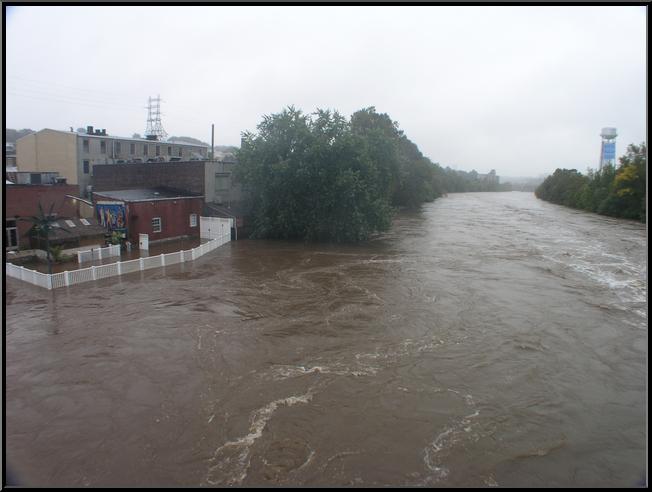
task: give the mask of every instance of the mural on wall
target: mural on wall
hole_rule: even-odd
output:
[[[110,231],[126,233],[126,217],[124,203],[104,203],[98,202],[96,206],[96,210],[99,222]]]

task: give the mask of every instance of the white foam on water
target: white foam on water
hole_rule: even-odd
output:
[[[378,259],[374,257],[370,259],[361,260],[360,262],[361,264],[390,263],[403,263],[405,262],[410,263],[414,263],[417,261],[415,260],[411,260],[403,258]]]
[[[542,255],[542,258],[572,270],[604,287],[613,292],[620,302],[627,304],[647,303],[647,290],[646,283],[647,265],[635,263],[626,257],[621,255],[606,252],[599,243],[587,244],[583,241],[578,241],[565,239],[554,241],[558,242],[562,241],[574,244],[568,252],[562,249],[550,251],[548,255]],[[647,313],[639,309],[630,310],[642,318],[647,326]],[[625,306],[626,311],[631,309]]]
[[[473,422],[470,420],[479,416],[479,410],[475,409],[471,414],[465,416],[454,422],[437,436],[424,450],[424,456],[423,460],[426,468],[433,473],[429,478],[429,481],[433,480],[439,481],[447,477],[449,473],[449,469],[444,465],[443,461],[442,452],[451,448],[467,434],[473,430]],[[464,395],[460,392],[449,388],[448,391],[462,396],[467,404],[472,407],[475,407],[475,403],[471,394]]]
[[[484,481],[486,486],[495,487],[499,486],[499,485],[496,481],[493,476],[488,476]]]
[[[434,478],[439,481],[448,475],[449,471],[441,462],[438,455],[442,450],[452,444],[453,435],[455,428],[453,427],[448,428],[438,435],[432,443],[424,449],[424,463],[429,470],[434,473]]]
[[[246,478],[250,463],[250,450],[255,441],[261,437],[264,429],[276,410],[281,406],[292,406],[298,404],[305,404],[311,401],[313,396],[311,389],[305,394],[276,400],[253,412],[251,419],[251,424],[247,435],[233,441],[229,441],[218,448],[215,452],[203,484],[212,485],[239,485]]]
[[[359,377],[375,375],[378,369],[374,367],[359,364],[359,368],[351,368],[343,364],[335,364],[331,366],[323,365],[309,367],[284,365],[275,366],[272,370],[272,378],[275,380],[280,380],[302,376],[310,374],[326,374],[344,376],[352,376]]]

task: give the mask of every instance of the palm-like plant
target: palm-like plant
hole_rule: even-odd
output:
[[[38,215],[29,217],[19,217],[18,220],[29,222],[33,224],[28,234],[34,235],[38,238],[40,246],[41,237],[46,239],[46,251],[48,266],[48,273],[52,274],[52,266],[51,253],[49,243],[49,236],[54,226],[53,224],[59,219],[53,217],[52,213],[54,208],[54,203],[52,203],[48,214],[44,213],[41,203],[39,201],[38,208]],[[57,227],[67,232],[71,232],[60,226]]]

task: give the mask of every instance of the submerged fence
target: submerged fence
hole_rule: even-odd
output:
[[[77,252],[78,259],[78,263],[82,264],[80,263],[106,258],[113,256],[120,256],[120,245],[112,245],[102,248],[95,248],[90,250],[82,251]]]
[[[193,249],[164,254],[108,264],[95,266],[76,270],[52,274],[45,274],[6,262],[6,275],[10,276],[47,289],[53,289],[125,274],[194,260],[219,247],[230,241],[230,228],[227,232]]]

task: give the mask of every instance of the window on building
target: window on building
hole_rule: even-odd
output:
[[[172,156],[172,147],[170,146],[167,147],[167,152],[168,156]]]
[[[100,142],[100,153],[105,154],[106,154],[106,141],[102,140]]]
[[[85,174],[89,174],[90,163],[89,160],[84,160],[83,163],[83,173]]]
[[[135,153],[135,145],[136,144],[132,143],[130,145],[130,155],[134,155]]]
[[[18,236],[16,224],[16,220],[12,219],[6,219],[6,242],[7,248],[11,248],[13,249],[18,247]]]
[[[197,225],[197,214],[190,214],[190,227],[196,227]]]
[[[182,147],[179,147],[178,152],[178,156],[181,157],[182,157]]]
[[[144,144],[143,147],[143,152],[146,157],[148,154],[148,144]]]
[[[230,174],[215,174],[215,191],[218,192],[228,191],[230,188]]]
[[[160,145],[156,145],[156,156],[159,156],[160,154]]]
[[[87,153],[89,152],[89,140],[87,139],[83,139],[83,151]]]
[[[160,233],[162,229],[162,224],[160,216],[152,219],[152,232],[155,233]]]
[[[31,173],[30,176],[30,184],[41,184],[41,174],[39,173]]]
[[[121,142],[115,142],[115,152],[118,156],[121,152]]]

